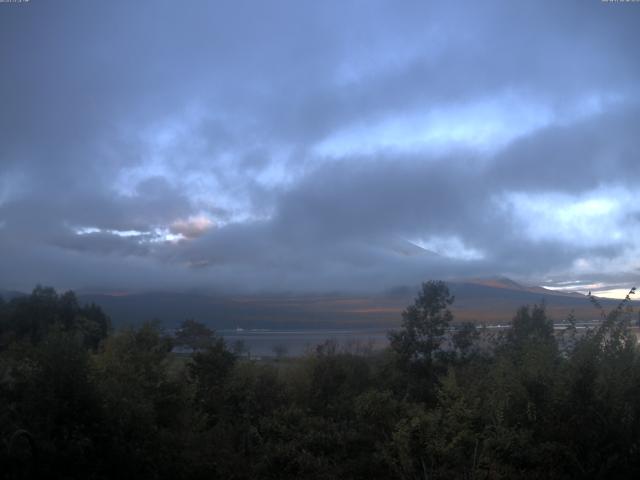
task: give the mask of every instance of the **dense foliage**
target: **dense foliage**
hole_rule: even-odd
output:
[[[99,308],[79,306],[73,293],[58,294],[50,289],[38,288],[29,296],[0,304],[0,474],[8,478],[196,478],[254,479],[599,478],[637,477],[640,473],[640,358],[635,337],[629,330],[629,301],[605,316],[601,326],[582,336],[573,326],[565,331],[561,348],[543,307],[523,307],[515,315],[511,329],[491,339],[471,325],[460,326],[453,335],[445,335],[453,319],[448,309],[453,300],[443,282],[428,282],[404,315],[401,330],[391,333],[389,349],[367,355],[346,352],[328,341],[303,358],[256,362],[228,349],[223,340],[198,322],[186,321],[174,337],[165,336],[156,323],[110,333],[108,320]],[[171,352],[177,342],[190,347],[194,354],[180,356]],[[449,348],[441,348],[444,337],[450,338]]]

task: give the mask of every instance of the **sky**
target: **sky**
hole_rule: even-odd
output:
[[[38,283],[62,288],[131,291],[163,289],[227,292],[377,292],[430,279],[501,276],[553,288],[612,290],[640,286],[640,168],[640,2],[566,1],[241,1],[29,1],[0,4],[0,289],[30,289]]]

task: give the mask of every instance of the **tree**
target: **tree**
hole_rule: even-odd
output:
[[[454,346],[458,352],[460,358],[465,359],[472,354],[474,344],[479,337],[479,333],[476,327],[476,325],[470,322],[465,322],[458,327],[452,337]]]
[[[452,314],[448,308],[454,302],[454,297],[450,294],[449,289],[445,282],[439,281],[430,281],[422,284],[422,288],[413,305],[409,306],[403,313],[402,330],[389,333],[391,346],[395,352],[409,362],[421,361],[429,361],[433,353],[440,345],[442,337],[453,318]]]
[[[4,314],[0,315],[0,338],[5,338],[30,341],[33,345],[40,343],[52,329],[56,329],[75,334],[81,334],[82,342],[86,347],[96,350],[102,341],[106,338],[111,327],[109,317],[95,304],[81,306],[75,294],[71,290],[59,296],[53,288],[37,286],[30,295],[12,299],[4,308]]]
[[[512,325],[507,337],[510,344],[517,348],[521,348],[527,344],[531,343],[538,344],[555,344],[555,339],[553,331],[553,322],[547,318],[544,304],[539,306],[535,304],[532,309],[528,306],[520,307],[512,321]]]
[[[277,344],[272,347],[272,350],[275,355],[277,360],[281,360],[283,357],[287,355],[288,351],[288,349],[286,345],[282,344]]]
[[[201,350],[206,348],[214,343],[216,337],[215,332],[202,323],[192,319],[187,319],[182,322],[176,333],[176,344],[187,346],[195,350]]]
[[[245,353],[250,359],[251,353],[245,341],[241,339],[237,339],[233,344],[232,347],[232,352],[238,357],[242,357]]]
[[[169,432],[179,430],[180,423],[184,418],[183,410],[188,401],[179,393],[180,375],[174,381],[170,376],[172,342],[162,331],[158,322],[146,322],[139,327],[122,329],[109,337],[105,343],[103,351],[93,358],[95,382],[106,417],[103,435],[104,441],[100,454],[107,472],[106,478],[159,478],[158,470],[170,471],[171,459],[162,449],[172,438]]]
[[[58,478],[86,478],[96,462],[99,450],[95,440],[104,427],[100,407],[101,402],[92,383],[90,357],[82,342],[82,337],[76,332],[67,332],[58,326],[49,330],[38,344],[23,343],[15,344],[0,356],[0,463],[3,467],[2,478],[38,478],[44,476],[54,476]]]
[[[446,283],[442,281],[430,281],[424,283],[414,303],[403,312],[402,329],[398,331],[393,331],[389,333],[390,345],[395,353],[401,370],[408,374],[410,378],[409,387],[417,390],[417,396],[422,397],[428,393],[436,378],[436,369],[434,369],[433,361],[440,346],[443,336],[453,318],[452,314],[448,307],[453,303],[454,297],[450,292]]]
[[[224,387],[236,363],[237,358],[235,354],[227,349],[226,342],[220,337],[214,336],[212,342],[204,349],[197,351],[188,365],[190,376],[194,382],[196,389],[195,394],[198,405],[215,421],[220,412],[222,406]]]

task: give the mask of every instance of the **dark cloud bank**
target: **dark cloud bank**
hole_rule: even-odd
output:
[[[508,275],[529,283],[625,286],[640,280],[638,191],[640,148],[640,4],[616,4],[597,1],[457,2],[52,2],[0,5],[0,286],[25,289],[38,282],[75,289],[191,289],[225,291],[378,291],[431,278]]]

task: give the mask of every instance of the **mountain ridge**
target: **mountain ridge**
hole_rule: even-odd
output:
[[[215,293],[155,291],[132,293],[118,291],[102,292],[78,291],[77,295],[81,303],[94,303],[102,307],[116,326],[140,323],[147,320],[158,319],[167,327],[174,327],[187,317],[199,320],[217,329],[252,328],[282,329],[287,328],[394,328],[400,325],[403,310],[414,301],[419,286],[399,286],[379,294],[316,294],[270,293],[247,295],[234,295]],[[447,282],[455,299],[451,309],[456,321],[469,321],[481,323],[504,323],[509,322],[520,306],[544,303],[550,317],[559,321],[566,319],[571,313],[579,320],[592,320],[599,316],[587,296],[573,292],[560,292],[535,286],[525,286],[505,277],[463,279]],[[619,304],[619,300],[598,298],[604,309],[610,310]]]

